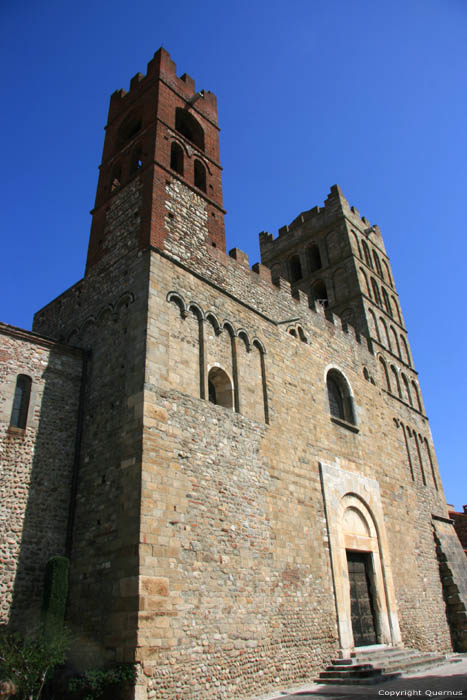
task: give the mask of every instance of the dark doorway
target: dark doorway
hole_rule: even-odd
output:
[[[355,647],[363,646],[377,643],[374,609],[370,577],[371,575],[371,554],[367,553],[360,553],[347,551],[347,556],[349,579],[350,584],[351,616],[352,628]]]

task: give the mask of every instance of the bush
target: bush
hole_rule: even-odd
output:
[[[44,635],[52,638],[61,633],[63,628],[68,592],[68,583],[69,561],[66,557],[58,556],[54,556],[49,559],[46,566],[44,584],[41,616]]]
[[[70,679],[68,683],[68,690],[72,692],[77,692],[82,700],[95,700],[102,697],[104,693],[110,686],[119,685],[126,682],[135,683],[137,674],[135,666],[130,664],[119,664],[108,669],[91,669],[84,673]]]
[[[66,657],[70,644],[70,635],[63,631],[54,635],[45,635],[42,631],[35,634],[33,633],[23,638],[18,634],[12,634],[5,632],[0,632],[0,678],[7,679],[15,685],[18,697],[27,700],[39,700],[45,683],[52,678],[57,667],[65,662]]]

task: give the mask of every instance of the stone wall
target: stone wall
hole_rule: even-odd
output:
[[[310,679],[339,648],[329,550],[319,471],[322,461],[379,483],[396,602],[403,643],[425,649],[449,650],[450,644],[431,523],[431,513],[446,514],[436,462],[432,470],[422,453],[425,480],[415,452],[411,470],[400,424],[408,425],[432,446],[427,417],[387,391],[380,373],[378,358],[352,330],[344,331],[337,316],[331,320],[276,286],[257,282],[260,294],[251,293],[251,271],[230,258],[218,259],[215,283],[211,271],[203,280],[198,261],[191,269],[156,252],[152,254],[145,386],[140,577],[141,610],[138,625],[138,654],[148,679],[149,697],[170,698],[177,693],[186,698],[247,697],[274,686]],[[264,405],[259,363],[245,375],[238,374],[239,414],[200,398],[199,372],[215,365],[234,373],[230,328],[263,346],[269,422],[253,407]],[[330,366],[342,371],[352,388],[357,426],[347,426],[331,420],[325,378]],[[297,316],[307,342],[291,335],[287,324],[277,323]],[[201,349],[199,314],[203,328]]]
[[[51,556],[65,554],[76,437],[82,363],[81,352],[19,329],[0,324],[0,455],[1,459],[0,482],[1,517],[0,554],[2,565],[0,572],[0,622],[30,629],[38,620],[45,566]],[[11,414],[17,378],[21,374],[29,376],[32,380],[30,401],[25,429],[11,426]]]

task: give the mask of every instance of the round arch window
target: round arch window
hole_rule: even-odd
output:
[[[208,377],[208,397],[210,402],[223,407],[233,409],[233,389],[231,381],[229,377],[225,371],[218,367],[215,367],[210,370]]]
[[[355,424],[355,418],[352,398],[349,387],[346,380],[342,374],[336,370],[329,370],[327,377],[327,387],[330,413],[332,417],[345,421],[349,423]]]

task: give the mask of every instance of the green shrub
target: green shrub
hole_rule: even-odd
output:
[[[126,682],[135,683],[137,674],[135,666],[130,664],[119,664],[107,669],[92,669],[70,679],[68,683],[68,691],[79,693],[82,700],[95,700],[102,697],[105,691],[111,686],[118,685]]]
[[[46,566],[42,604],[42,611],[41,616],[44,634],[47,637],[53,637],[62,632],[64,623],[65,614],[68,592],[68,581],[69,561],[66,557],[54,556],[48,561]]]
[[[39,700],[45,683],[52,678],[57,667],[65,662],[66,657],[70,644],[70,635],[62,630],[59,634],[45,636],[44,632],[32,633],[23,638],[18,634],[0,632],[0,678],[7,679],[14,683],[19,698],[26,700]]]

